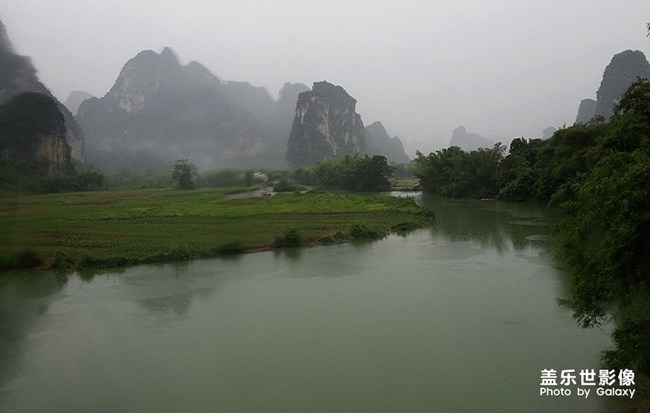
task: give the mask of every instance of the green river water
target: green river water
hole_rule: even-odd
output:
[[[578,328],[569,310],[556,303],[565,292],[566,276],[554,261],[546,212],[539,206],[506,204],[493,201],[459,201],[426,197],[423,202],[433,208],[438,216],[432,227],[374,242],[263,252],[226,259],[201,260],[188,263],[137,267],[92,274],[27,273],[0,277],[0,412],[544,412],[614,412],[612,400],[603,396],[540,397],[540,370],[544,369],[600,369],[599,352],[612,346],[607,330]]]

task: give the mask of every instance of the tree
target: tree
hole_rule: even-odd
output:
[[[314,180],[319,186],[342,189],[350,191],[363,192],[378,192],[390,190],[390,184],[389,179],[392,175],[394,169],[388,163],[385,157],[380,155],[374,155],[372,158],[367,155],[363,157],[347,155],[339,161],[331,160],[323,161],[317,164],[312,170]]]
[[[440,150],[425,157],[424,155],[418,152],[415,161],[415,174],[420,181],[420,185],[425,191],[455,198],[469,197],[476,198],[494,197],[499,193],[498,180],[498,168],[506,148],[502,144],[498,143],[491,149],[482,148],[475,151],[467,152],[458,147],[454,146]]]
[[[193,189],[195,186],[193,181],[198,175],[196,166],[188,161],[188,159],[183,159],[181,160],[177,160],[175,164],[174,169],[171,176],[173,181],[176,188],[181,189]]]

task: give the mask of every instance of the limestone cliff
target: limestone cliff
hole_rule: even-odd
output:
[[[404,147],[400,139],[396,137],[391,138],[388,134],[385,128],[381,122],[375,122],[365,127],[367,145],[366,152],[369,156],[376,155],[382,155],[391,163],[408,163],[410,159],[404,150]]]
[[[314,165],[321,160],[340,158],[346,155],[352,155],[366,152],[366,140],[364,126],[360,116],[356,111],[356,101],[341,87],[323,81],[314,83],[312,90],[300,93],[297,103],[292,127],[287,145],[286,159],[290,167],[294,168]]]
[[[9,39],[4,25],[0,21],[0,104],[6,102],[13,97],[24,92],[34,92],[48,96],[56,101],[59,111],[64,115],[66,128],[65,131],[66,140],[71,149],[72,157],[78,160],[83,161],[85,157],[84,138],[83,134],[81,130],[70,111],[54,97],[51,93],[39,80],[36,74],[36,71],[28,58],[16,54],[14,48]]]
[[[637,51],[627,50],[614,56],[609,64],[604,71],[602,81],[597,92],[597,101],[596,114],[608,119],[612,116],[614,107],[622,95],[629,87],[634,82],[639,78],[644,79],[650,79],[650,65],[642,51]]]
[[[66,141],[65,119],[59,109],[56,101],[50,97],[42,94],[31,92],[24,92],[13,97],[0,106],[0,152],[2,160],[24,166],[29,170],[51,176],[56,176],[64,174],[72,170],[70,162],[70,148]]]

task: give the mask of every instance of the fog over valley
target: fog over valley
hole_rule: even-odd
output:
[[[366,126],[380,120],[390,136],[400,136],[408,154],[448,146],[454,130],[461,126],[492,141],[508,141],[516,136],[541,137],[545,128],[574,124],[581,99],[594,99],[605,68],[615,54],[631,49],[648,53],[648,42],[644,35],[649,12],[647,1],[490,1],[404,1],[333,1],[315,4],[291,0],[263,3],[248,0],[228,3],[191,0],[182,3],[168,0],[128,2],[123,0],[95,4],[79,0],[63,0],[55,2],[0,0],[0,15],[18,54],[30,56],[40,79],[62,103],[72,91],[84,91],[101,98],[110,91],[125,63],[145,49],[160,53],[165,46],[174,49],[182,66],[196,60],[222,81],[242,81],[266,89],[274,100],[285,83],[308,85],[324,80],[343,87],[357,102],[356,109]]]

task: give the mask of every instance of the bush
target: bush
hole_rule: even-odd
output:
[[[403,221],[398,223],[394,226],[394,230],[400,232],[407,232],[416,229],[420,226],[417,222],[413,221]]]
[[[273,247],[296,247],[302,245],[302,240],[298,230],[294,228],[286,230],[281,236],[276,236],[273,243]]]
[[[376,225],[372,225],[365,223],[354,223],[349,230],[349,234],[353,237],[359,239],[377,239],[384,238],[387,234],[386,229],[380,226]]]

